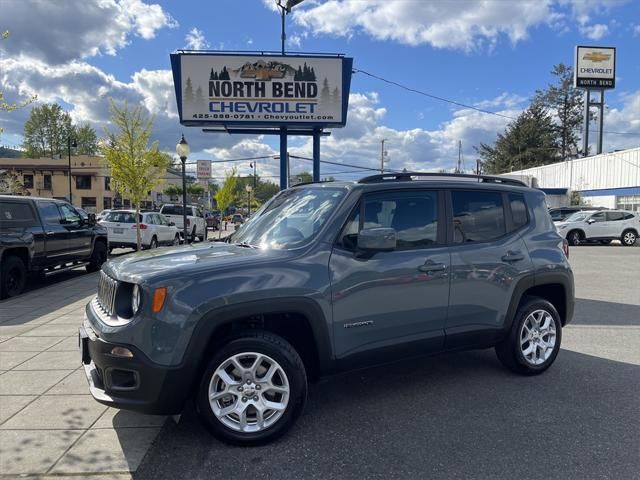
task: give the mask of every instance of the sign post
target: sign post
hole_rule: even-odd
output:
[[[616,49],[611,47],[577,46],[574,71],[574,87],[584,89],[585,93],[583,144],[583,155],[588,156],[589,140],[589,114],[591,106],[596,106],[599,110],[599,126],[597,146],[597,154],[602,153],[603,143],[604,90],[615,88]],[[600,91],[599,102],[591,102],[591,91]]]
[[[286,167],[287,149],[287,139],[289,135],[308,135],[314,137],[314,180],[320,178],[320,136],[327,135],[322,129],[343,127],[346,123],[353,59],[338,55],[278,55],[259,52],[252,54],[237,54],[214,52],[183,52],[171,55],[171,59],[180,123],[185,126],[208,127],[217,126],[221,129],[204,128],[205,131],[249,134],[247,133],[280,135],[280,188],[287,188],[288,175]]]

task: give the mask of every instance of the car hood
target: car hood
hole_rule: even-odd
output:
[[[104,265],[103,269],[106,273],[119,280],[140,283],[148,280],[168,277],[175,278],[185,274],[190,274],[200,271],[212,270],[219,271],[224,267],[235,268],[250,263],[274,260],[289,255],[288,251],[244,247],[234,244],[229,244],[218,242],[206,242],[200,244],[150,250],[127,255],[111,260]]]

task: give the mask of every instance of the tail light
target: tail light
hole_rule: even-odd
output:
[[[143,223],[139,224],[140,229],[143,230],[147,229],[149,227],[145,224],[141,224]],[[134,230],[136,227],[135,223],[132,227]]]
[[[561,246],[562,249],[566,257],[569,258],[569,245],[567,239],[563,239]]]
[[[187,218],[186,223],[187,226],[190,226],[190,220],[191,219]]]

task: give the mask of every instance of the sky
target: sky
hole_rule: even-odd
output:
[[[465,169],[473,169],[477,157],[474,146],[495,141],[496,135],[527,106],[534,93],[554,80],[549,72],[556,63],[572,64],[576,44],[617,47],[616,89],[606,92],[604,151],[640,146],[640,0],[306,0],[287,15],[287,52],[339,52],[353,58],[355,68],[427,93],[503,115],[493,115],[416,94],[360,73],[353,74],[346,127],[333,129],[321,144],[322,160],[379,169],[380,141],[385,138],[389,168],[427,171],[455,168],[461,141]],[[36,94],[39,102],[59,102],[78,124],[90,123],[101,136],[109,126],[109,100],[141,104],[155,119],[154,137],[163,150],[173,153],[182,132],[192,148],[190,159],[224,160],[259,156],[257,174],[276,182],[279,149],[277,137],[213,134],[179,124],[169,54],[179,49],[275,51],[280,49],[280,17],[274,0],[57,0],[2,0],[0,31],[9,30],[10,36],[0,42],[0,85],[7,101],[19,103]],[[0,115],[0,125],[5,129],[0,144],[11,146],[21,145],[23,125],[29,113],[29,107]],[[323,163],[320,175],[353,180],[368,172],[354,173],[352,168]],[[311,157],[311,140],[305,137],[291,137],[288,150],[292,155]],[[241,175],[252,173],[248,161],[213,164],[213,176],[220,179],[233,164]],[[292,159],[291,172],[310,171],[310,162]]]

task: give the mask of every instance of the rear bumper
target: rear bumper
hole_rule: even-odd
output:
[[[86,320],[79,332],[79,338],[82,362],[89,386],[90,393],[96,401],[112,407],[137,411],[142,413],[170,415],[180,413],[190,393],[189,379],[191,375],[186,375],[183,368],[170,368],[153,363],[139,350],[133,346],[110,343],[99,338]],[[130,358],[115,355],[111,352],[115,346],[126,348],[134,355]]]

